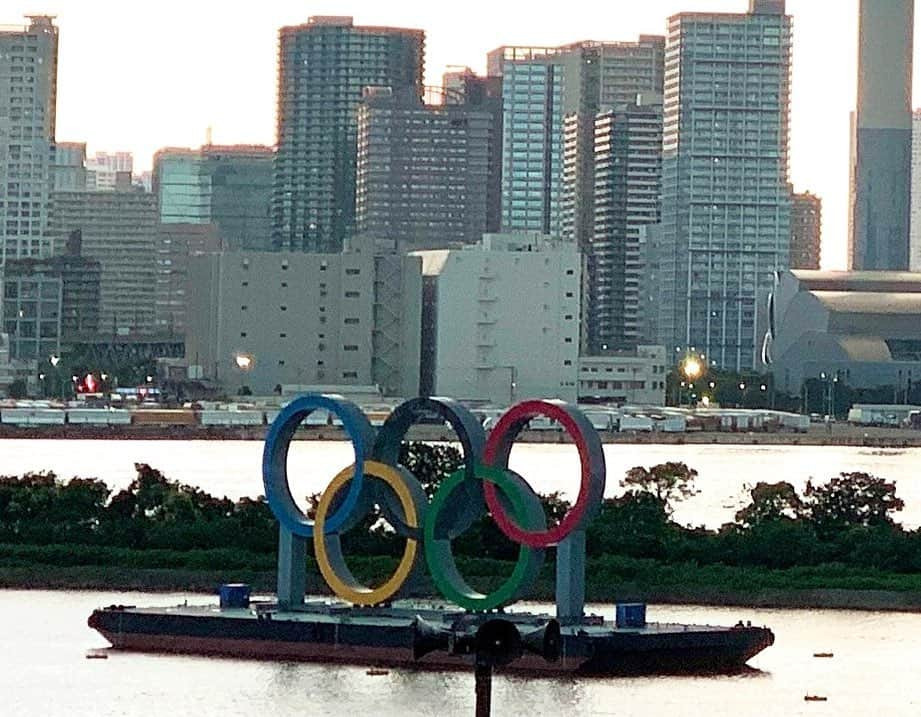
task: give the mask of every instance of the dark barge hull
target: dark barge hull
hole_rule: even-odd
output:
[[[290,612],[245,609],[231,610],[203,607],[182,607],[159,609],[114,606],[95,610],[87,622],[117,649],[275,660],[292,660],[434,670],[471,669],[473,658],[450,656],[438,650],[414,660],[415,623],[416,615],[432,623],[447,625],[465,618],[447,611],[402,609],[352,610],[307,609]],[[759,627],[721,627],[652,624],[636,629],[619,629],[608,623],[562,628],[562,659],[551,663],[528,653],[503,669],[507,672],[550,675],[569,674],[596,675],[737,672],[746,669],[746,662],[775,641],[770,629]],[[524,630],[545,620],[547,616],[508,614]]]

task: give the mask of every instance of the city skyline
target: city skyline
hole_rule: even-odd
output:
[[[210,126],[215,143],[274,144],[278,31],[282,26],[306,22],[309,15],[350,14],[358,24],[378,24],[421,29],[426,32],[426,83],[438,84],[447,65],[465,65],[484,72],[487,52],[505,44],[556,45],[585,40],[635,40],[640,33],[664,34],[669,15],[684,11],[745,13],[748,0],[658,0],[639,8],[602,9],[581,0],[567,6],[569,13],[553,15],[523,15],[509,7],[494,7],[478,0],[463,5],[463,14],[434,13],[425,5],[407,2],[382,7],[362,0],[338,8],[322,4],[308,9],[289,0],[268,0],[256,15],[225,6],[216,20],[214,9],[167,1],[155,7],[125,9],[105,0],[87,0],[77,9],[61,0],[48,0],[36,8],[34,1],[12,0],[5,7],[2,24],[19,24],[26,13],[55,13],[61,31],[58,100],[58,141],[87,141],[91,150],[132,150],[137,170],[149,169],[155,150],[169,146],[200,146]],[[787,9],[794,18],[791,178],[797,191],[811,191],[824,199],[824,267],[844,269],[847,249],[849,114],[856,107],[857,71],[857,0],[840,0],[831,14],[825,4],[803,0],[788,0]],[[132,33],[125,22],[146,28],[143,34]]]

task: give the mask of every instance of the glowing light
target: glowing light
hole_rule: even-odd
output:
[[[699,377],[703,373],[703,368],[699,360],[694,357],[689,357],[683,362],[682,371],[687,378],[692,381]]]

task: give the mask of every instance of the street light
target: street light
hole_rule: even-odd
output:
[[[244,352],[236,352],[233,356],[234,363],[241,373],[241,384],[238,392],[241,396],[244,391],[245,385],[245,375],[253,369],[255,364],[255,358],[252,354]]]
[[[689,356],[684,361],[682,365],[682,371],[689,381],[694,381],[703,373],[703,367],[699,359],[693,356]]]
[[[682,388],[687,383],[689,389],[693,390],[694,381],[701,377],[705,371],[705,366],[695,353],[688,353],[681,362],[679,368],[680,372],[685,378],[685,382],[682,382]],[[679,407],[682,405],[681,389],[679,389],[678,403]],[[691,398],[696,398],[696,395],[692,395]]]

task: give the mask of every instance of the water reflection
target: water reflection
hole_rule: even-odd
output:
[[[396,717],[468,715],[474,711],[474,677],[464,672],[437,673],[396,670],[372,677],[361,667],[144,654],[110,651],[108,660],[85,660],[86,651],[106,643],[85,625],[91,608],[112,603],[170,605],[182,602],[182,595],[0,591],[0,627],[5,641],[0,656],[0,691],[3,717],[57,716],[140,717],[156,714],[226,717],[243,714],[288,717],[340,714],[349,717]],[[759,671],[727,676],[526,679],[499,675],[494,680],[494,716],[587,715],[713,717],[867,716],[915,716],[921,713],[921,683],[918,679],[917,647],[921,639],[921,615],[913,614],[713,608],[689,606],[649,606],[651,621],[733,624],[741,618],[773,627],[777,642],[750,663]],[[805,695],[827,696],[828,702],[805,702]],[[832,652],[834,658],[814,658],[815,652]],[[609,614],[610,607],[595,605],[592,610]]]

